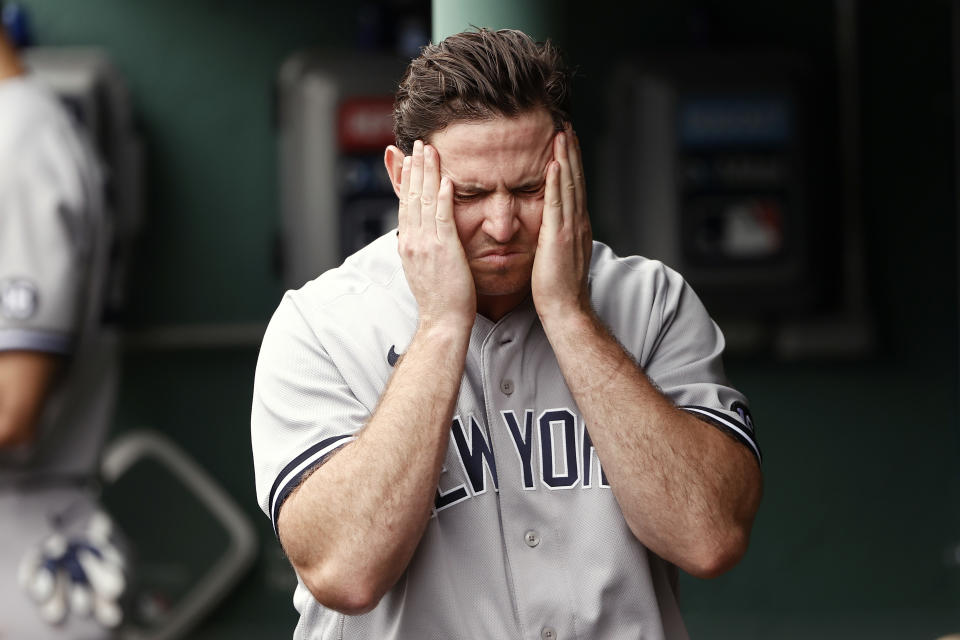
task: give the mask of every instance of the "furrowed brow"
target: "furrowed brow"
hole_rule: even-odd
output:
[[[456,192],[481,193],[487,193],[491,191],[491,189],[485,186],[474,183],[458,183],[454,182]]]
[[[539,188],[545,184],[546,180],[546,175],[543,175],[528,179],[512,187],[512,190],[526,190]]]

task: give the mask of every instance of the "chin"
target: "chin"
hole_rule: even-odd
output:
[[[489,297],[510,296],[524,294],[530,291],[530,284],[528,279],[524,284],[513,284],[499,283],[493,286],[478,286],[477,291],[478,295]]]
[[[475,268],[471,269],[477,291],[482,295],[496,296],[501,295],[512,295],[529,289],[532,275],[532,261],[525,261],[521,264],[515,264],[508,267],[499,269],[482,268]]]

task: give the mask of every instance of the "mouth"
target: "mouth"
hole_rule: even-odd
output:
[[[518,250],[509,248],[496,248],[482,251],[474,257],[481,259],[489,257],[503,256],[507,256],[520,253]]]
[[[517,249],[502,247],[504,248],[487,249],[475,255],[471,261],[476,265],[483,266],[494,269],[502,269],[510,267],[525,260],[526,253]]]

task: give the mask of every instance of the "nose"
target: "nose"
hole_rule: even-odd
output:
[[[497,194],[489,199],[484,216],[482,229],[486,234],[499,243],[505,243],[511,240],[519,227],[518,208],[517,200],[512,195],[502,194]]]

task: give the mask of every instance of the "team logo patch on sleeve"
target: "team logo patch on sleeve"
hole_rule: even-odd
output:
[[[732,404],[730,410],[738,414],[742,423],[749,428],[752,433],[756,436],[756,430],[752,416],[748,407],[741,402],[737,401]]]
[[[0,281],[0,315],[9,320],[25,320],[31,318],[37,311],[39,304],[39,295],[36,287],[31,281],[21,278],[12,278]]]

